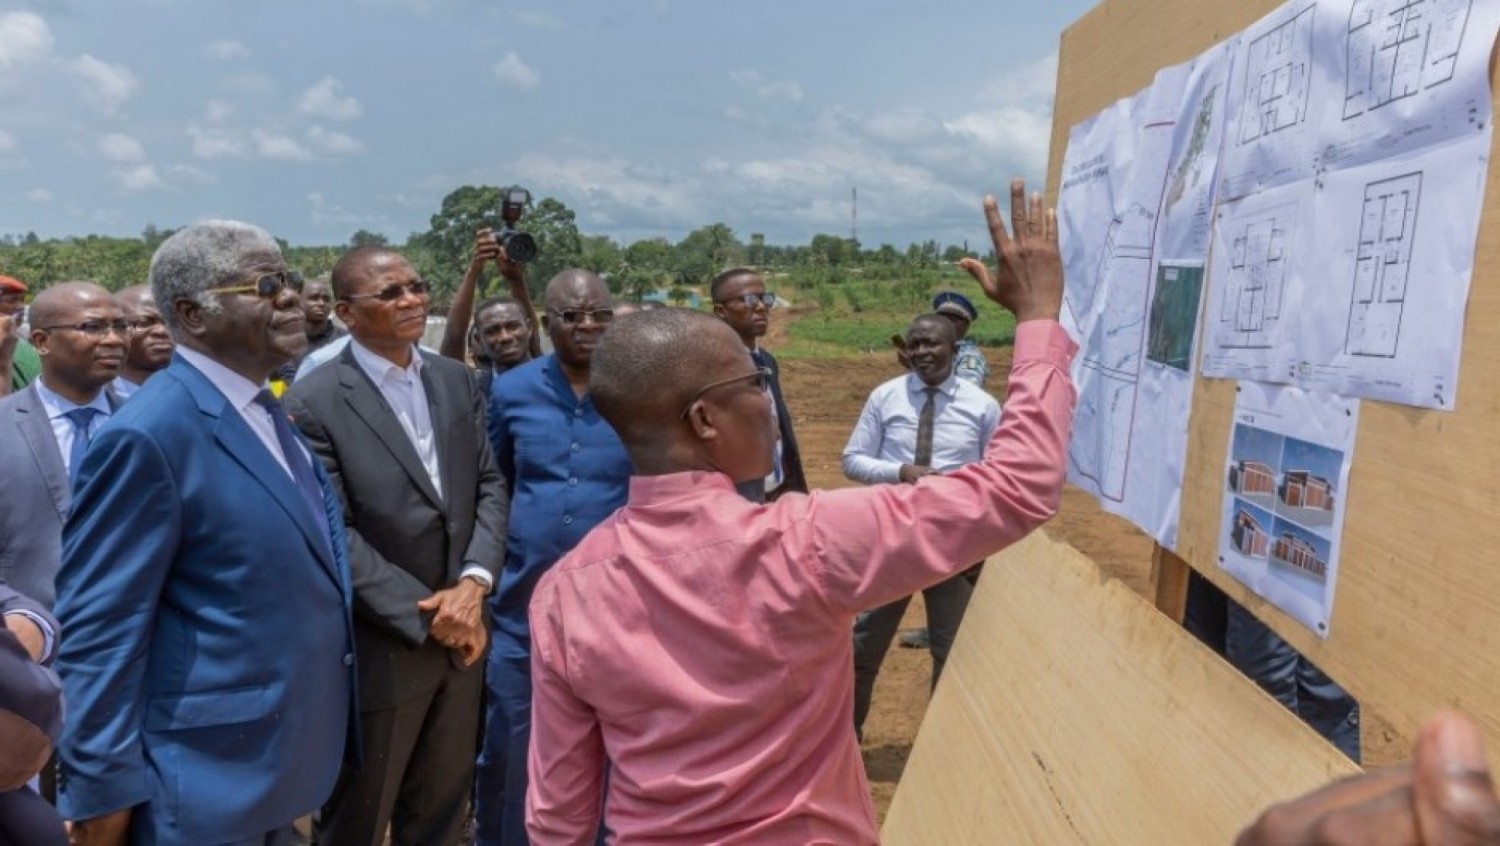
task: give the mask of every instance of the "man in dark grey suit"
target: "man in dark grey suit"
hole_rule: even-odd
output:
[[[106,388],[119,372],[124,358],[126,329],[120,309],[109,292],[92,283],[72,282],[51,286],[38,295],[32,307],[31,342],[42,359],[42,373],[37,381],[0,401],[0,495],[0,580],[51,609],[55,595],[55,580],[61,559],[61,533],[71,500],[71,480],[90,440],[117,406]]]
[[[295,383],[285,399],[288,410],[324,464],[344,503],[355,595],[355,630],[362,718],[363,768],[344,773],[323,811],[319,841],[326,846],[380,846],[389,822],[394,845],[457,844],[466,815],[473,773],[483,677],[479,662],[488,643],[482,606],[502,567],[509,497],[486,436],[484,413],[465,365],[417,350],[427,315],[427,287],[404,257],[387,248],[360,247],[345,255],[334,268],[332,281],[337,313],[353,337],[335,361]]]

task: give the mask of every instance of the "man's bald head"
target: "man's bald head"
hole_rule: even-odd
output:
[[[97,283],[86,281],[70,281],[52,285],[40,292],[32,302],[30,322],[33,327],[46,327],[74,322],[78,313],[82,310],[105,305],[118,309],[112,294]]]
[[[571,268],[560,272],[550,279],[544,291],[544,305],[549,309],[559,309],[577,307],[576,303],[584,299],[603,300],[607,307],[609,300],[608,287],[598,275],[585,269]]]
[[[597,409],[628,446],[663,435],[677,426],[684,408],[704,385],[751,369],[750,359],[738,336],[726,324],[708,314],[687,309],[672,308],[638,312],[618,319],[604,336],[595,355],[589,382],[589,393]]]
[[[149,284],[139,284],[122,289],[114,295],[121,308],[129,312],[133,310],[137,311],[144,305],[155,305]]]

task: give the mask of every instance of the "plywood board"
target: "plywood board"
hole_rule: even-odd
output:
[[[1113,846],[1226,843],[1265,806],[1358,768],[1123,583],[1103,576],[1096,563],[1039,532],[989,561],[922,726],[881,836],[889,846],[940,844],[1109,844]]]
[[[1464,355],[1455,413],[1443,413],[1373,402],[1363,404],[1348,493],[1348,513],[1330,638],[1324,641],[1251,595],[1217,568],[1222,478],[1235,391],[1233,381],[1199,379],[1194,395],[1178,551],[1192,566],[1239,599],[1345,686],[1400,737],[1410,738],[1422,719],[1441,706],[1455,705],[1477,716],[1492,745],[1500,746],[1500,577],[1500,339],[1493,327],[1500,321],[1500,172],[1491,166],[1463,340]],[[1273,0],[1106,0],[1063,33],[1048,185],[1054,198],[1069,127],[1150,83],[1157,69],[1187,60],[1281,5]]]

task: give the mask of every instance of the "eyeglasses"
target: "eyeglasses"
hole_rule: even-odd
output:
[[[597,325],[608,325],[614,318],[614,310],[609,308],[588,310],[582,309],[565,309],[561,310],[549,309],[550,313],[557,316],[566,326],[578,326],[590,319]]]
[[[767,391],[769,387],[769,382],[772,372],[769,367],[759,367],[752,373],[712,382],[699,389],[692,397],[684,408],[680,416],[684,419],[688,417],[693,406],[708,392],[714,389],[753,379],[758,389],[763,392]]]
[[[748,308],[754,308],[758,303],[768,309],[775,308],[776,296],[773,292],[765,292],[761,294],[747,294],[737,297],[716,301],[720,304],[727,305],[737,303],[741,303]]]
[[[121,319],[114,320],[92,320],[77,324],[54,325],[39,328],[45,331],[69,330],[77,332],[91,339],[98,340],[105,339],[112,333],[124,336],[129,326],[125,320]]]
[[[415,280],[408,283],[395,283],[373,293],[355,294],[348,295],[345,299],[351,300],[366,299],[373,299],[383,302],[394,302],[400,299],[406,293],[419,297],[427,295],[430,291],[431,287],[429,283],[423,280]]]
[[[264,274],[256,277],[254,283],[210,288],[205,292],[218,294],[239,293],[253,293],[262,299],[273,300],[289,287],[296,291],[300,291],[303,285],[302,276],[296,272],[283,270]]]

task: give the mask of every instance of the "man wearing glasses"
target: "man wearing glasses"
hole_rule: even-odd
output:
[[[127,326],[127,348],[120,374],[113,382],[113,390],[123,400],[128,399],[136,393],[150,375],[165,368],[171,361],[174,345],[161,314],[152,299],[150,287],[144,284],[126,288],[115,295]]]
[[[771,353],[760,346],[760,340],[768,330],[770,312],[776,301],[775,294],[768,292],[761,276],[753,270],[741,267],[724,271],[713,279],[710,288],[714,314],[733,328],[747,348],[756,366],[769,371],[768,390],[774,406],[779,434],[771,471],[758,486],[753,480],[738,486],[742,493],[756,501],[773,500],[784,492],[808,492],[800,454],[790,415],[779,384],[779,365]]]
[[[56,613],[66,632],[57,661],[69,712],[59,749],[59,804],[76,844],[257,844],[291,843],[291,822],[318,807],[334,786],[346,748],[357,754],[353,640],[347,547],[338,495],[268,389],[268,377],[306,345],[301,307],[276,241],[261,228],[230,221],[210,221],[181,229],[159,246],[149,267],[153,298],[177,344],[175,358],[96,434],[83,460],[64,534]]]
[[[355,635],[359,665],[362,767],[345,772],[323,810],[319,833],[323,846],[381,846],[388,826],[394,846],[457,843],[468,814],[484,677],[480,660],[487,644],[484,601],[497,581],[502,560],[508,498],[483,425],[484,409],[467,366],[438,355],[425,355],[415,346],[426,326],[429,288],[402,254],[385,247],[364,246],[344,254],[332,272],[337,313],[353,338],[336,360],[292,386],[285,405],[329,473],[344,506],[356,603]]]
[[[487,672],[488,696],[484,742],[478,765],[475,807],[478,846],[526,845],[524,814],[527,779],[526,756],[531,724],[531,658],[528,607],[538,579],[596,525],[624,503],[631,464],[613,428],[601,418],[587,392],[593,353],[614,315],[608,290],[596,274],[576,269],[561,272],[550,281],[545,291],[543,323],[555,352],[512,369],[494,380],[489,409],[489,432],[497,461],[512,491],[504,571],[491,606],[493,633]]]
[[[32,384],[0,401],[0,463],[6,484],[0,485],[0,560],[11,564],[2,575],[8,585],[51,608],[55,599],[54,583],[60,562],[62,532],[82,454],[119,402],[106,388],[119,372],[125,353],[126,326],[116,301],[105,289],[91,283],[69,281],[42,290],[32,307],[31,343],[40,356],[42,373]]]

